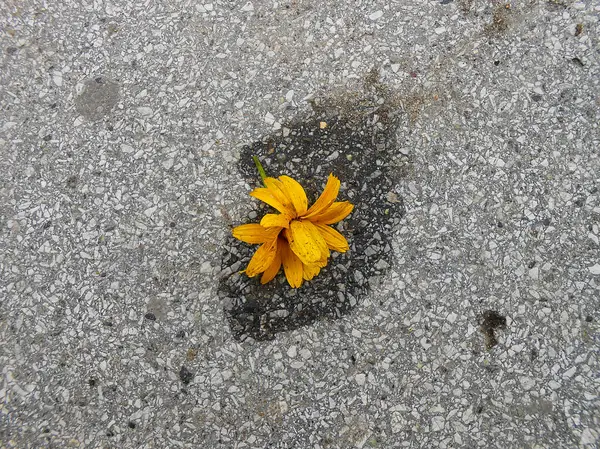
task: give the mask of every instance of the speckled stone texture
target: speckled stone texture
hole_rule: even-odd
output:
[[[260,1],[9,1],[0,2],[0,447],[7,448],[532,448],[595,448],[600,444],[600,242],[600,5],[599,1],[547,0],[500,2],[479,0],[326,2],[314,0]],[[353,250],[332,260],[328,269],[339,282],[317,281],[290,295],[281,276],[265,291],[238,273],[254,248],[231,242],[231,226],[254,220],[265,209],[247,195],[259,180],[251,175],[250,151],[261,152],[268,173],[285,170],[306,182],[312,195],[321,189],[330,166],[344,178],[340,198],[357,198],[357,214],[343,224]],[[255,327],[241,327],[233,306],[248,300],[239,283],[260,294],[261,308],[249,308]],[[309,320],[290,319],[272,327],[262,310],[297,312],[300,306],[318,310]],[[353,240],[353,226],[361,216],[373,240]],[[361,275],[344,279],[342,264],[354,263]],[[298,130],[318,138],[314,147],[296,137]],[[360,281],[360,295],[346,295]],[[311,290],[322,295],[311,304]]]

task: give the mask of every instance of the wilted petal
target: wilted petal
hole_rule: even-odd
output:
[[[322,212],[318,214],[311,217],[310,220],[314,223],[329,224],[333,224],[339,222],[351,213],[354,207],[355,206],[347,201],[342,202],[335,202],[328,208]]]
[[[289,221],[290,221],[289,217],[283,214],[266,214],[261,220],[260,225],[266,228],[278,227],[281,228],[289,228]]]
[[[273,239],[272,241],[262,244],[255,253],[249,263],[245,271],[248,276],[251,277],[263,272],[271,265],[277,254],[277,239]]]
[[[303,264],[303,279],[306,280],[311,280],[314,276],[318,275],[321,269],[318,265],[307,265]]]
[[[274,229],[267,229],[259,224],[246,224],[235,227],[232,231],[233,237],[244,242],[252,244],[264,243],[272,240],[279,234],[280,230]]]
[[[321,213],[327,209],[335,200],[338,194],[340,186],[340,180],[332,174],[330,174],[325,188],[323,192],[315,202],[301,218],[310,218]]]
[[[264,181],[265,185],[272,195],[289,211],[295,211],[291,198],[289,196],[283,183],[279,179],[267,177]],[[295,213],[289,218],[295,217]]]
[[[276,255],[272,262],[269,266],[264,272],[260,280],[261,284],[265,284],[269,282],[276,276],[280,269],[282,263],[281,256],[282,240],[278,240],[278,246]]]
[[[323,259],[329,258],[329,252],[326,241],[314,224],[309,221],[292,220],[288,230],[286,230],[286,235],[291,249],[300,259],[305,264],[313,264]]]
[[[267,188],[258,188],[253,190],[249,195],[262,201],[271,206],[280,212],[287,215],[291,217],[295,216],[295,212],[291,206],[292,205],[287,206],[277,199],[271,191]]]
[[[328,257],[323,257],[323,258],[316,262],[315,263],[314,265],[319,266],[317,267],[323,268],[327,265],[328,261]]]
[[[303,278],[303,265],[301,261],[291,249],[288,244],[284,243],[281,246],[281,258],[287,280],[289,284],[292,288],[297,288],[301,286]]]
[[[348,251],[349,247],[348,243],[345,237],[340,233],[336,230],[329,226],[321,224],[316,224],[315,226],[319,231],[323,237],[327,244],[328,248],[342,253]]]
[[[306,194],[302,186],[295,180],[287,176],[283,175],[279,177],[284,189],[287,196],[291,200],[296,212],[299,216],[303,214],[307,211],[308,201]]]

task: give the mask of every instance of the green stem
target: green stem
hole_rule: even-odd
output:
[[[264,181],[267,176],[264,169],[257,156],[255,155],[252,156],[253,159],[260,176],[263,183],[264,185]]]

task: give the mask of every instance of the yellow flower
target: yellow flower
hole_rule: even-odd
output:
[[[268,177],[264,179],[265,186],[252,191],[250,195],[268,204],[279,212],[266,214],[258,224],[244,224],[233,229],[233,236],[241,241],[252,244],[261,244],[244,271],[250,278],[262,273],[261,283],[266,284],[276,276],[282,265],[288,282],[292,288],[299,288],[303,281],[313,279],[327,263],[331,251],[346,252],[349,248],[347,240],[336,230],[329,226],[343,219],[352,212],[354,206],[347,201],[335,202],[340,186],[340,180],[330,173],[325,189],[309,209],[306,194],[302,186],[295,180],[285,175],[277,179]]]

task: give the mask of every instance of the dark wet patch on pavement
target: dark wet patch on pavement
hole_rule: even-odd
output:
[[[369,291],[372,286],[393,264],[392,238],[393,230],[404,214],[403,202],[395,191],[396,180],[408,161],[396,158],[396,131],[399,118],[397,105],[378,96],[352,93],[318,101],[313,104],[314,113],[308,118],[284,125],[280,134],[267,137],[242,149],[238,170],[253,188],[259,186],[260,180],[251,156],[257,154],[269,176],[288,175],[302,183],[309,197],[309,202],[313,202],[322,190],[329,173],[336,175],[342,182],[338,201],[350,200],[355,206],[354,212],[337,227],[350,242],[350,251],[344,254],[332,252],[333,256],[320,274],[297,289],[290,288],[282,272],[267,285],[261,285],[258,277],[252,279],[238,272],[245,268],[257,245],[249,245],[228,237],[225,243],[222,264],[223,272],[218,291],[224,306],[225,314],[236,339],[271,340],[278,332],[287,331],[310,324],[317,320],[338,318],[353,309]],[[269,209],[257,203],[257,218],[234,223],[257,222]]]

